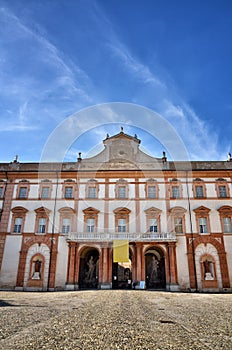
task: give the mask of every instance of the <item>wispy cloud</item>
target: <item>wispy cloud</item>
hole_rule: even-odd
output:
[[[153,84],[159,87],[164,88],[166,87],[165,83],[163,82],[152,73],[149,67],[139,62],[137,58],[136,60],[129,51],[122,43],[116,42],[114,40],[114,43],[109,43],[109,47],[114,55],[119,59],[121,60],[122,65],[124,65],[126,70],[131,74],[137,79],[145,84]]]
[[[76,105],[79,107],[80,103],[94,103],[88,91],[89,87],[92,83],[88,75],[69,58],[62,53],[48,38],[42,31],[36,23],[30,26],[26,20],[18,17],[11,11],[7,8],[2,7],[0,10],[0,18],[2,22],[0,45],[1,52],[0,65],[1,74],[0,79],[2,87],[1,94],[4,101],[8,100],[8,104],[5,109],[5,119],[7,119],[10,104],[12,113],[11,120],[0,130],[19,131],[31,130],[37,128],[38,119],[41,119],[42,114],[44,118],[49,116],[53,118],[56,117],[58,121],[60,116],[70,112],[70,107],[66,107],[65,103],[58,107],[57,102],[53,102],[53,106],[46,102],[54,96],[59,101],[61,95],[63,101],[74,100]],[[24,54],[21,48],[21,45],[28,47],[28,55]],[[14,60],[20,60],[17,65],[22,67],[18,73],[14,71],[17,67]],[[48,80],[44,74],[43,70],[50,76]],[[4,107],[1,114],[2,119],[4,116]],[[7,41],[8,46],[8,50],[5,49]],[[27,118],[24,117],[27,110]],[[23,61],[25,58],[28,62]]]

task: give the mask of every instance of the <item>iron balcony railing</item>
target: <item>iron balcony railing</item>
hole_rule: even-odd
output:
[[[106,233],[98,232],[85,232],[81,233],[73,232],[68,234],[67,235],[67,240],[72,241],[94,241],[103,242],[117,240],[124,240],[144,242],[169,241],[176,241],[176,235],[174,232],[164,233],[153,232],[149,233],[140,233],[118,232],[110,232]]]

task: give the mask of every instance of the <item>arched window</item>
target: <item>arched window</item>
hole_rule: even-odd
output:
[[[25,216],[28,211],[26,208],[19,206],[12,209],[12,214],[13,212],[12,219],[11,232],[16,233],[20,233],[24,232]]]
[[[201,234],[210,234],[210,224],[209,215],[210,209],[203,206],[201,206],[195,209],[194,210],[196,217],[198,233]]]
[[[232,233],[232,207],[230,206],[223,206],[218,209],[218,211],[220,216],[222,231],[224,233]]]
[[[35,229],[35,233],[40,234],[46,234],[48,231],[48,226],[50,210],[44,207],[41,207],[35,210],[36,216]]]

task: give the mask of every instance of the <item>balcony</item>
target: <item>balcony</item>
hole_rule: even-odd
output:
[[[168,233],[143,233],[113,232],[109,232],[105,233],[97,232],[96,233],[92,232],[86,232],[82,233],[72,232],[67,235],[67,240],[69,241],[88,242],[110,242],[114,240],[127,240],[131,242],[164,242],[162,241],[168,242],[172,241],[175,242],[176,240],[176,234],[172,232]]]

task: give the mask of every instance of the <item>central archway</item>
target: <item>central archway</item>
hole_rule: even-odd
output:
[[[145,255],[146,277],[146,288],[149,289],[165,289],[166,287],[165,265],[165,262],[164,253],[162,249],[158,247],[151,247],[146,251]]]
[[[86,247],[88,248],[84,249],[80,257],[79,278],[79,288],[82,289],[96,289],[98,288],[99,278],[99,253],[97,249],[92,247]]]
[[[112,289],[131,289],[132,287],[132,255],[130,250],[129,255],[129,262],[128,262],[117,263],[113,262],[112,267]]]

